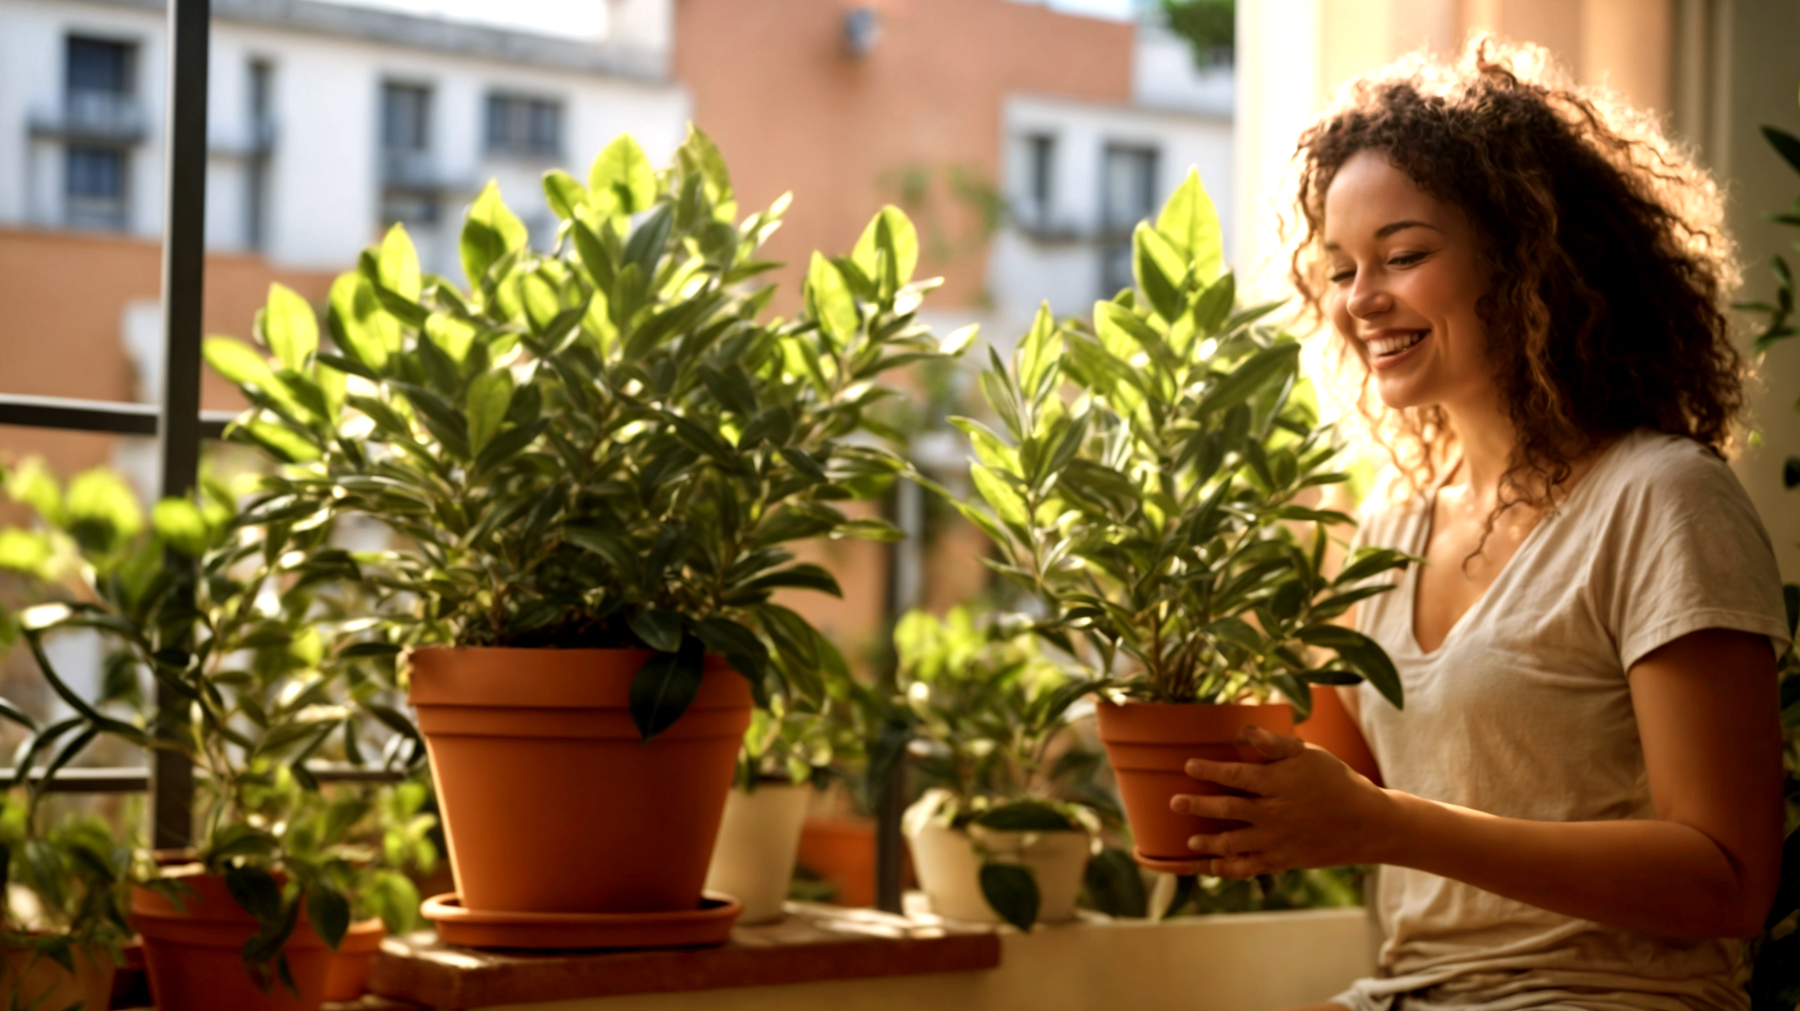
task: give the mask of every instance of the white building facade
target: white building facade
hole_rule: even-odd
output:
[[[1127,104],[1094,104],[1026,94],[1010,95],[1003,111],[1003,184],[1010,211],[1006,225],[995,235],[989,267],[993,327],[989,335],[1006,341],[1023,328],[1044,300],[1057,315],[1086,315],[1096,299],[1109,298],[1131,283],[1130,233],[1138,222],[1152,217],[1191,169],[1196,169],[1221,216],[1228,252],[1234,231],[1233,142],[1234,76],[1228,60],[1201,67],[1188,43],[1150,22],[1138,25],[1133,68],[1133,100]]]
[[[682,138],[690,107],[685,91],[669,78],[670,0],[612,0],[609,37],[590,42],[307,0],[215,0],[209,91],[208,246],[214,250],[258,253],[282,268],[341,270],[390,222],[404,221],[419,243],[427,268],[460,278],[454,239],[463,207],[489,178],[541,237],[552,227],[542,196],[540,175],[555,166],[584,177],[587,161],[621,131],[634,134],[654,159],[666,158]],[[161,0],[0,0],[0,226],[102,230],[155,239],[161,234],[167,73],[166,15]]]

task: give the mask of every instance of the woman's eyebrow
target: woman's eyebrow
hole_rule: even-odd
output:
[[[1441,232],[1442,230],[1426,222],[1410,219],[1406,219],[1389,223],[1376,230],[1374,234],[1377,239],[1386,238],[1396,233],[1410,228],[1419,227]]]

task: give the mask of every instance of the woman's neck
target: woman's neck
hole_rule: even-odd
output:
[[[1461,465],[1452,481],[1465,487],[1467,493],[1490,508],[1498,498],[1501,479],[1512,464],[1517,443],[1516,431],[1510,419],[1496,400],[1489,402],[1445,406],[1451,427],[1456,436],[1461,455]]]

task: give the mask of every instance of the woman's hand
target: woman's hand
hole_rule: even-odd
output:
[[[1215,783],[1253,796],[1179,794],[1171,799],[1172,810],[1203,817],[1248,823],[1223,833],[1192,836],[1188,845],[1198,854],[1215,855],[1193,861],[1186,873],[1242,878],[1292,869],[1383,862],[1388,843],[1395,835],[1399,809],[1392,796],[1324,749],[1252,726],[1243,729],[1240,739],[1270,760],[1265,764],[1189,759],[1184,770],[1193,779]]]

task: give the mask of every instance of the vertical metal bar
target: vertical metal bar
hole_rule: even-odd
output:
[[[902,613],[917,605],[922,585],[924,518],[921,487],[906,480],[896,483],[890,505],[892,520],[907,536],[892,546],[887,585],[885,627],[890,636]],[[876,906],[891,913],[903,913],[903,876],[904,842],[901,825],[906,799],[907,761],[903,754],[893,765],[884,782],[873,785],[876,825]],[[887,688],[892,689],[893,671],[886,671]],[[890,648],[889,663],[895,662]]]
[[[210,0],[169,0],[166,190],[162,288],[165,347],[164,391],[158,430],[161,471],[160,496],[188,495],[196,485],[199,453],[200,359],[204,273],[204,216],[206,159]],[[193,769],[184,755],[160,749],[154,753],[152,771],[153,846],[160,849],[184,847],[192,841]],[[180,698],[160,683],[157,687],[158,711],[174,714],[186,711]],[[172,556],[169,564],[192,565]]]

